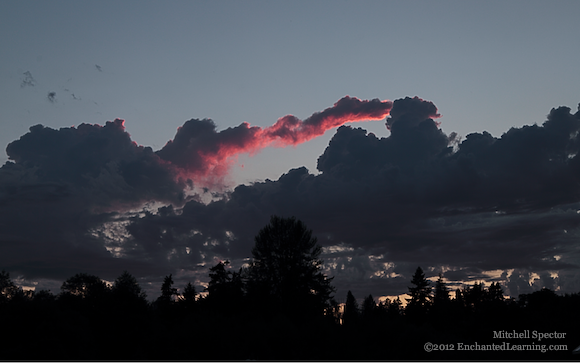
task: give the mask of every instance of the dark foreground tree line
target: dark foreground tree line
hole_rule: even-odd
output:
[[[165,276],[158,298],[150,302],[134,277],[126,271],[109,286],[97,276],[80,273],[66,280],[57,296],[48,291],[24,291],[12,282],[8,272],[0,272],[0,312],[1,340],[0,360],[329,360],[448,360],[452,359],[503,360],[574,360],[579,358],[570,351],[580,344],[580,294],[559,295],[547,289],[509,299],[505,298],[498,282],[487,287],[482,283],[450,291],[441,275],[433,287],[419,266],[411,281],[406,305],[399,298],[378,302],[369,294],[360,305],[349,290],[344,304],[338,304],[333,295],[332,279],[322,274],[321,248],[303,223],[295,218],[274,218],[256,236],[252,262],[248,268],[232,271],[226,261],[209,268],[210,281],[205,294],[199,294],[190,282],[181,293],[174,286],[172,275]],[[566,350],[549,350],[556,345],[561,349],[566,345]],[[539,341],[539,334],[547,334]]]

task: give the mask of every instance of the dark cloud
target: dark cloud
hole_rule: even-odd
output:
[[[56,130],[39,125],[30,128],[30,132],[8,145],[6,151],[10,159],[16,163],[12,168],[18,168],[23,175],[20,183],[56,183],[87,203],[87,206],[113,209],[123,204],[136,205],[144,201],[179,201],[183,196],[183,185],[176,184],[172,170],[148,147],[140,146],[133,142],[125,129],[123,120],[117,119],[102,126],[87,124]]]
[[[52,102],[50,103],[55,103],[56,101],[56,92],[52,91],[48,93],[47,96],[48,101]]]
[[[179,128],[173,140],[171,140],[157,153],[162,159],[170,162],[181,169],[188,175],[194,176],[209,177],[211,186],[213,178],[220,180],[227,174],[230,164],[229,157],[240,152],[255,150],[254,143],[260,127],[251,127],[246,123],[216,133],[216,124],[210,119],[191,119]]]
[[[30,71],[27,71],[23,73],[24,77],[21,83],[21,87],[34,86],[35,86],[36,82],[36,81],[33,77]]]
[[[356,281],[374,295],[402,293],[406,291],[403,281],[407,281],[419,264],[433,277],[442,271],[450,278],[460,278],[457,284],[480,281],[502,281],[507,293],[516,294],[527,290],[511,281],[523,284],[518,271],[545,276],[534,283],[562,287],[564,279],[578,269],[578,256],[573,246],[578,234],[580,202],[578,191],[578,145],[579,116],[565,107],[552,110],[544,124],[511,129],[498,139],[487,133],[470,134],[453,150],[454,137],[445,135],[433,119],[439,116],[433,103],[415,98],[394,101],[388,122],[392,135],[380,139],[359,128],[340,127],[318,161],[319,175],[314,176],[304,168],[293,169],[276,181],[269,180],[248,186],[238,186],[227,199],[205,205],[189,201],[178,218],[170,218],[172,222],[186,228],[182,235],[196,231],[196,238],[213,242],[212,252],[241,262],[248,257],[256,231],[266,223],[269,215],[297,216],[315,231],[321,242],[330,252],[334,246],[348,247],[346,255],[326,254],[328,270],[343,293]],[[499,278],[501,271],[511,272],[504,279]],[[560,278],[545,279],[556,271]],[[526,283],[531,290],[535,285],[528,279]],[[205,248],[204,256],[214,255]],[[162,218],[151,214],[153,221]]]
[[[31,127],[28,133],[8,145],[6,151],[10,159],[0,170],[0,221],[1,266],[30,277],[45,277],[62,278],[80,271],[98,273],[110,278],[113,270],[122,270],[125,263],[144,273],[152,267],[149,262],[114,259],[102,234],[111,233],[104,227],[116,221],[126,219],[118,214],[136,208],[141,209],[145,202],[182,203],[185,186],[176,182],[170,168],[148,147],[137,146],[125,131],[122,120],[116,120],[103,126],[84,124],[74,127],[56,130],[39,125]]]
[[[417,97],[410,98],[409,96],[405,98],[396,100],[393,105],[393,109],[390,114],[390,117],[386,123],[387,128],[392,131],[398,128],[412,128],[427,120],[431,119],[439,118],[440,116],[435,105],[431,102],[423,100]]]
[[[278,179],[240,186],[209,203],[201,203],[202,196],[183,197],[187,184],[179,178],[182,169],[206,169],[202,155],[187,151],[191,148],[211,152],[216,145],[245,145],[259,130],[243,125],[219,132],[211,120],[188,120],[173,140],[156,153],[131,141],[120,119],[102,126],[81,124],[78,128],[54,130],[37,125],[6,149],[12,161],[0,168],[0,211],[3,222],[0,265],[26,274],[60,276],[82,266],[100,276],[121,266],[140,276],[174,273],[176,281],[207,281],[207,267],[228,258],[236,269],[248,261],[257,231],[267,224],[271,215],[296,216],[312,229],[324,248],[325,267],[337,286],[339,300],[351,289],[357,297],[404,294],[418,265],[433,279],[441,272],[453,287],[480,281],[500,282],[509,295],[529,292],[544,286],[564,292],[580,292],[577,242],[580,232],[580,155],[580,112],[573,115],[568,107],[553,108],[544,124],[513,128],[498,138],[484,132],[467,135],[461,143],[455,134],[446,135],[434,120],[439,116],[434,104],[416,97],[393,101],[387,125],[392,134],[382,139],[360,128],[340,126],[318,161],[318,176],[303,167],[290,170]]]

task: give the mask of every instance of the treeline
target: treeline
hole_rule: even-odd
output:
[[[451,291],[440,276],[433,286],[419,267],[410,282],[408,301],[388,299],[378,302],[370,295],[363,298],[361,305],[349,290],[344,304],[338,304],[333,297],[332,280],[321,273],[320,249],[310,231],[297,219],[272,217],[271,223],[258,233],[252,254],[254,259],[248,268],[233,271],[225,261],[209,268],[209,284],[203,295],[189,282],[181,292],[176,289],[171,274],[165,277],[158,296],[150,302],[134,276],[125,271],[109,286],[97,276],[79,273],[66,280],[57,295],[47,291],[24,291],[12,282],[8,272],[0,272],[1,360],[336,360],[499,360],[532,360],[577,359],[570,351],[580,344],[580,331],[577,327],[580,316],[580,294],[559,295],[547,289],[506,299],[499,283],[474,285]],[[533,333],[557,333],[540,340]],[[567,346],[566,350],[549,350],[552,345]],[[505,342],[520,349],[507,352]],[[479,350],[459,350],[466,347],[479,345]],[[481,350],[495,345],[505,350]],[[525,335],[514,337],[514,331]],[[424,349],[430,343],[431,353]]]

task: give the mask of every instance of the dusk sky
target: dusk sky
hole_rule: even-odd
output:
[[[228,258],[236,270],[250,259],[253,238],[273,214],[297,217],[313,230],[324,250],[325,269],[337,288],[336,299],[343,300],[350,289],[356,297],[406,294],[414,270],[420,265],[430,278],[442,273],[451,286],[500,281],[506,295],[515,296],[545,287],[564,293],[580,292],[580,99],[580,22],[580,1],[83,1],[4,1],[0,2],[0,143],[5,150],[0,155],[0,263],[20,285],[58,292],[64,279],[82,271],[112,281],[125,270],[135,275],[153,300],[165,275],[172,273],[178,289],[191,280],[201,291],[208,278],[208,268]]]

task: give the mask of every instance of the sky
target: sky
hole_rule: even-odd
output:
[[[0,2],[0,143],[5,149],[0,155],[0,266],[22,285],[58,292],[63,280],[82,271],[112,281],[126,269],[136,277],[154,299],[164,276],[172,273],[178,289],[190,281],[202,290],[210,267],[227,258],[235,270],[249,261],[254,237],[273,214],[302,219],[324,247],[325,268],[337,288],[336,297],[341,301],[351,289],[356,297],[403,295],[418,265],[433,279],[441,272],[451,286],[499,281],[511,297],[546,287],[565,293],[580,292],[578,241],[580,214],[577,107],[580,97],[578,1],[242,1],[5,1]]]

